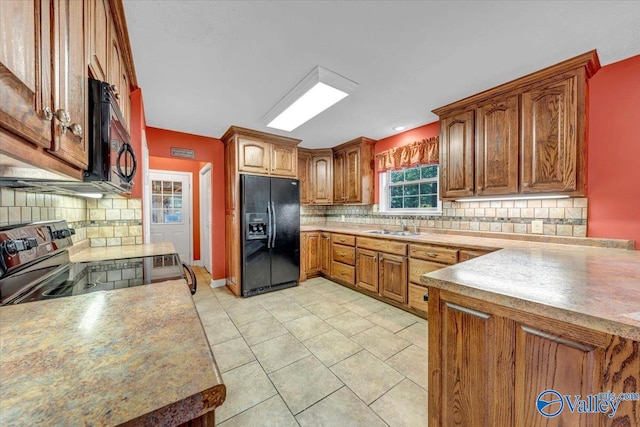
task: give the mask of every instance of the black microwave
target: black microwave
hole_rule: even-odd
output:
[[[105,82],[89,79],[88,119],[89,135],[89,163],[88,168],[84,173],[84,181],[92,183],[106,192],[114,192],[127,193],[131,191],[137,167],[136,157],[131,144],[130,136],[126,129],[125,122],[117,102],[116,95],[113,91],[111,85]]]

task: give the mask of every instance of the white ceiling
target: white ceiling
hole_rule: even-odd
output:
[[[330,147],[360,136],[380,139],[397,133],[392,127],[403,125],[408,129],[438,120],[431,110],[596,48],[603,66],[640,53],[640,1],[517,1],[513,2],[463,1],[161,1],[125,0],[124,4],[139,86],[143,91],[147,125],[217,138],[233,125],[299,138],[305,148]],[[360,84],[353,94],[290,133],[269,129],[261,121],[261,117],[316,65],[321,65]]]

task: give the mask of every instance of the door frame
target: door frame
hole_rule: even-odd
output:
[[[193,177],[191,172],[175,171],[171,170],[149,169],[149,183],[152,181],[151,174],[160,174],[167,173],[181,175],[187,177],[189,189],[187,193],[189,196],[189,213],[188,217],[189,227],[189,255],[187,260],[181,260],[190,265],[193,263],[193,219],[192,221],[193,213]],[[150,226],[151,228],[151,203],[149,203],[145,212],[149,219]],[[151,187],[149,184],[149,192],[150,194]],[[151,199],[151,195],[149,194],[149,199]]]
[[[200,265],[206,268],[207,264],[202,254],[206,252],[209,254],[209,273],[213,278],[213,260],[214,256],[213,252],[211,231],[212,229],[212,207],[213,203],[212,198],[212,163],[208,162],[199,172],[199,196],[200,204],[199,208],[200,214]],[[208,173],[209,179],[209,194],[207,198],[206,197],[203,184],[205,181],[204,175]],[[209,224],[209,236],[205,235],[205,228],[203,225],[205,222],[205,218]],[[203,200],[209,200],[208,204],[203,203]],[[207,247],[207,251],[202,250]]]

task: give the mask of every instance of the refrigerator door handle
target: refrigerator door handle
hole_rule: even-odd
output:
[[[272,227],[270,203],[268,203],[267,206],[267,215],[268,219],[267,230],[267,248],[269,249],[271,248],[271,244]]]
[[[275,247],[276,239],[277,226],[276,225],[276,216],[275,205],[273,201],[271,201],[272,208],[271,209],[273,217],[273,225],[272,242],[271,247],[273,248]]]

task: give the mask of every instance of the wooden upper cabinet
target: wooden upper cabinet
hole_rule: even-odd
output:
[[[272,144],[271,147],[271,168],[270,173],[274,175],[293,177],[297,177],[297,147],[288,145]]]
[[[311,168],[312,156],[310,151],[298,149],[298,165],[297,165],[299,185],[300,185],[300,205],[306,205],[312,203],[313,201],[311,194]]]
[[[266,142],[252,139],[240,138],[238,141],[238,170],[242,172],[246,172],[264,174],[268,174],[270,170],[270,144]]]
[[[535,193],[560,193],[577,196],[585,194],[586,122],[586,81],[601,67],[595,50],[432,111],[440,117],[440,191],[442,199],[453,199],[470,196],[484,196]]]
[[[574,76],[567,79],[550,83],[522,93],[522,123],[523,127],[522,150],[522,191],[526,193],[549,192],[555,191],[568,192],[579,190],[579,166],[582,162],[582,150],[578,149],[577,139],[578,103],[578,77]]]
[[[345,166],[345,155],[344,151],[334,152],[333,165],[334,174],[333,181],[333,203],[344,203],[346,195],[345,194],[344,174]]]
[[[231,141],[225,141],[224,146],[224,168],[225,190],[225,208],[227,212],[236,210],[236,206],[238,186],[236,162],[236,145]]]
[[[333,166],[333,160],[330,150],[325,150],[324,154],[312,154],[311,173],[311,198],[315,204],[331,204],[333,200]]]
[[[474,128],[474,111],[466,111],[441,118],[440,143],[440,191],[443,198],[452,198],[470,196],[474,195],[474,155],[475,151]]]
[[[51,153],[81,169],[85,169],[88,164],[88,149],[86,127],[86,89],[87,85],[85,67],[84,30],[83,22],[84,16],[84,2],[72,0],[53,1],[53,38],[52,42],[53,76],[53,109],[58,117],[55,121]]]
[[[87,60],[90,77],[103,81],[108,81],[108,61],[112,30],[111,17],[107,0],[96,0],[87,2],[86,3],[87,24],[86,28],[87,52]]]
[[[497,195],[518,193],[518,152],[519,138],[518,95],[513,95],[503,99],[492,100],[486,104],[479,107],[476,112],[476,133],[475,186],[477,195]]]
[[[333,177],[333,199],[334,203],[370,204],[373,203],[373,181],[374,177],[373,168],[373,148],[375,141],[364,137],[360,137],[348,142],[334,148]]]
[[[49,3],[45,1],[2,0],[0,4],[0,73],[0,91],[2,98],[0,105],[0,127],[40,147],[49,148],[52,142],[52,122],[46,118],[45,109],[52,112],[51,87],[50,24]]]

